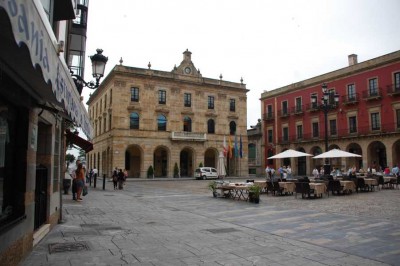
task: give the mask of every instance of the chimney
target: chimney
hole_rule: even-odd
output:
[[[352,55],[348,55],[348,59],[349,65],[350,66],[354,65],[358,63],[357,59],[357,55],[355,54],[350,54]]]

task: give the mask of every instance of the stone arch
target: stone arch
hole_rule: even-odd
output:
[[[127,147],[125,151],[125,162],[124,166],[127,171],[128,171],[128,177],[130,177],[139,178],[142,171],[143,165],[143,149],[139,145],[133,144]]]
[[[368,163],[368,167],[375,167],[376,171],[378,171],[382,169],[387,166],[387,155],[386,146],[380,141],[374,141],[369,144],[367,148],[367,152],[369,160],[367,163]]]
[[[304,157],[298,157],[297,160],[297,169],[296,171],[297,175],[302,176],[308,175],[307,174],[307,160],[306,156],[302,156]],[[297,149],[297,151],[306,153],[305,149],[302,147],[301,147]],[[290,167],[293,169],[293,166]]]
[[[169,165],[170,151],[168,147],[162,145],[155,147],[153,154],[153,159],[154,177],[167,177],[169,172]]]
[[[319,170],[324,166],[324,160],[322,159],[315,159],[311,158],[310,169],[312,173],[312,171],[315,167],[316,168]],[[323,153],[322,148],[318,146],[315,146],[311,148],[310,153],[311,154],[314,156],[316,156]]]
[[[342,166],[342,158],[328,158],[328,161],[330,165],[330,171],[332,171],[333,167],[341,169],[345,166]],[[336,144],[332,144],[328,147],[328,151],[329,150],[335,149],[344,150]],[[324,165],[324,160],[322,160],[322,161]]]
[[[364,168],[363,163],[362,157],[348,157],[350,158],[345,158],[347,168],[354,166],[355,166],[357,170]],[[359,154],[359,155],[363,156],[363,152],[361,147],[358,143],[354,143],[354,142],[347,145],[346,150],[347,151],[351,153]]]
[[[205,151],[204,156],[204,166],[217,168],[218,152],[218,150],[214,148],[209,148]]]
[[[400,166],[400,139],[396,141],[395,141],[392,146],[392,165],[389,167],[394,167],[396,165]]]
[[[181,150],[180,154],[179,165],[180,173],[181,177],[193,177],[194,175],[194,165],[195,151],[190,147],[185,147]]]

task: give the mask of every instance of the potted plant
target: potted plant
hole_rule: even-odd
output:
[[[213,195],[213,197],[217,197],[217,190],[216,192],[217,186],[217,182],[215,181],[210,181],[212,182],[208,183],[208,188],[212,191]]]
[[[175,163],[173,173],[174,171],[174,178],[179,178],[180,177],[179,174],[179,168],[177,163]]]
[[[147,171],[147,177],[150,178],[154,178],[154,171],[152,165],[150,165]]]
[[[201,161],[199,164],[199,168],[203,167],[203,163]]]
[[[262,190],[260,186],[256,184],[249,186],[249,201],[257,204],[259,203],[261,190]]]

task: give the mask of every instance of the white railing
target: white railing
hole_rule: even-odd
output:
[[[207,135],[206,133],[202,133],[184,132],[172,132],[171,138],[173,139],[171,140],[176,140],[195,141],[206,141],[207,139]]]

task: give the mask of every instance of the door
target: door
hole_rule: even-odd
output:
[[[34,230],[38,229],[38,228],[46,222],[47,214],[47,172],[48,172],[46,167],[42,165],[38,165],[36,169],[36,176],[35,199],[35,211],[34,226]]]

